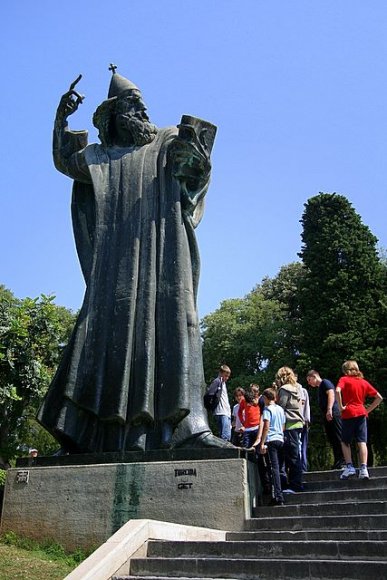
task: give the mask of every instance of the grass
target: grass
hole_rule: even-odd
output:
[[[51,561],[41,556],[37,553],[13,546],[0,544],[0,580],[22,579],[25,580],[47,580],[62,579],[66,577],[74,568],[63,562]]]
[[[22,579],[25,580],[48,580],[63,579],[88,555],[80,550],[70,554],[66,553],[61,545],[52,542],[38,543],[29,539],[19,537],[11,531],[0,536],[0,580]]]

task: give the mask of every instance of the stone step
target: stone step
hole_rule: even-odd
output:
[[[311,578],[329,580],[341,580],[346,579],[369,580],[373,578],[387,578],[387,561],[372,562],[365,560],[319,560],[263,559],[213,558],[139,558],[130,560],[130,575],[138,579],[152,575],[162,578],[193,578],[210,579],[214,578],[254,580],[277,579],[302,579]]]
[[[341,473],[341,470],[331,470],[329,471],[321,471],[305,472],[303,475],[303,479],[305,482],[320,481],[328,481],[338,479]],[[369,473],[371,478],[376,477],[387,477],[387,464],[386,466],[372,467],[368,468]]]
[[[381,515],[355,515],[349,516],[345,515],[311,516],[294,516],[284,517],[280,515],[281,507],[278,507],[278,517],[262,517],[246,520],[245,527],[246,531],[261,530],[280,530],[325,529],[342,529],[340,530],[353,529],[369,530],[378,529],[387,529],[387,516],[383,514]]]
[[[284,579],[364,580],[387,578],[387,466],[380,468],[370,468],[370,480],[360,480],[356,477],[345,481],[339,479],[341,471],[305,473],[305,492],[285,495],[285,505],[276,507],[262,506],[255,509],[256,517],[246,521],[244,532],[228,532],[225,541],[214,542],[190,541],[164,541],[152,540],[148,541],[147,558],[132,558],[130,565],[130,576],[116,577],[116,580],[215,580],[273,580]]]
[[[113,576],[110,580],[165,580],[166,576],[142,576],[144,575],[136,576],[129,575],[131,576],[125,576]],[[176,577],[168,576],[168,580],[203,580],[202,577],[189,577],[185,576],[185,577],[180,576]],[[228,578],[220,578],[208,578],[205,580],[240,580],[237,578],[232,579]]]
[[[344,515],[351,516],[387,514],[387,501],[359,501],[355,503],[351,500],[344,502],[319,503],[303,504],[297,504],[278,506],[273,507],[265,506],[260,506],[254,510],[254,516],[258,518],[276,517],[280,515],[289,517],[300,516],[315,516]],[[285,497],[285,502],[288,500]]]
[[[258,531],[228,532],[226,536],[226,540],[235,541],[260,541],[264,540],[275,542],[286,540],[299,541],[304,541],[308,540],[313,541],[325,540],[342,541],[344,536],[347,541],[363,540],[364,541],[387,541],[387,529],[381,530],[354,530],[350,529],[342,530],[334,530],[330,529],[322,530],[304,530],[289,531],[285,530],[274,531],[268,530]]]
[[[340,560],[355,559],[368,560],[380,559],[387,560],[387,541],[300,541],[288,540],[275,543],[264,539],[260,541],[221,541],[217,542],[205,541],[148,541],[147,557],[170,558],[202,558],[265,559],[271,558],[304,559],[329,559]]]
[[[364,489],[387,488],[387,477],[374,477],[367,480],[361,480],[357,477],[352,477],[352,478],[345,480],[336,479],[323,481],[317,480],[304,483],[304,491],[311,491],[334,490],[345,489],[350,490],[356,488],[363,487]]]
[[[364,488],[363,486],[359,487],[360,481],[357,487],[351,489],[351,493],[349,495],[347,489],[323,490],[310,492],[306,491],[296,494],[286,494],[285,503],[287,504],[303,504],[335,502],[341,503],[344,502],[371,501],[387,501],[387,487],[373,488]]]

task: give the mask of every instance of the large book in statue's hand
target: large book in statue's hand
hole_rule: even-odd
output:
[[[201,151],[205,156],[209,158],[214,143],[217,127],[210,123],[201,119],[187,115],[183,115],[180,124],[178,125],[179,131],[178,135],[181,139],[199,147],[203,151]]]

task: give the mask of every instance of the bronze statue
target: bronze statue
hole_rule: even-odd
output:
[[[87,131],[73,132],[68,127],[67,118],[76,111],[84,97],[74,90],[80,76],[62,97],[56,114],[53,147],[54,162],[57,169],[73,179],[72,216],[77,250],[86,284],[85,297],[71,339],[38,415],[39,421],[59,440],[65,452],[76,453],[224,445],[210,431],[203,403],[204,382],[199,324],[196,303],[199,272],[199,256],[194,231],[201,219],[210,176],[210,155],[217,127],[196,118],[183,116],[180,126],[159,129],[150,122],[140,90],[131,82],[117,73],[113,65],[108,98],[94,112],[93,123],[98,128],[101,144],[87,145]]]

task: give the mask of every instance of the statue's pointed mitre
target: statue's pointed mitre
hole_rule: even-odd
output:
[[[126,93],[131,91],[131,92],[135,91],[141,94],[140,90],[134,83],[117,73],[113,69],[113,72],[110,84],[108,95],[108,99],[121,96]]]

